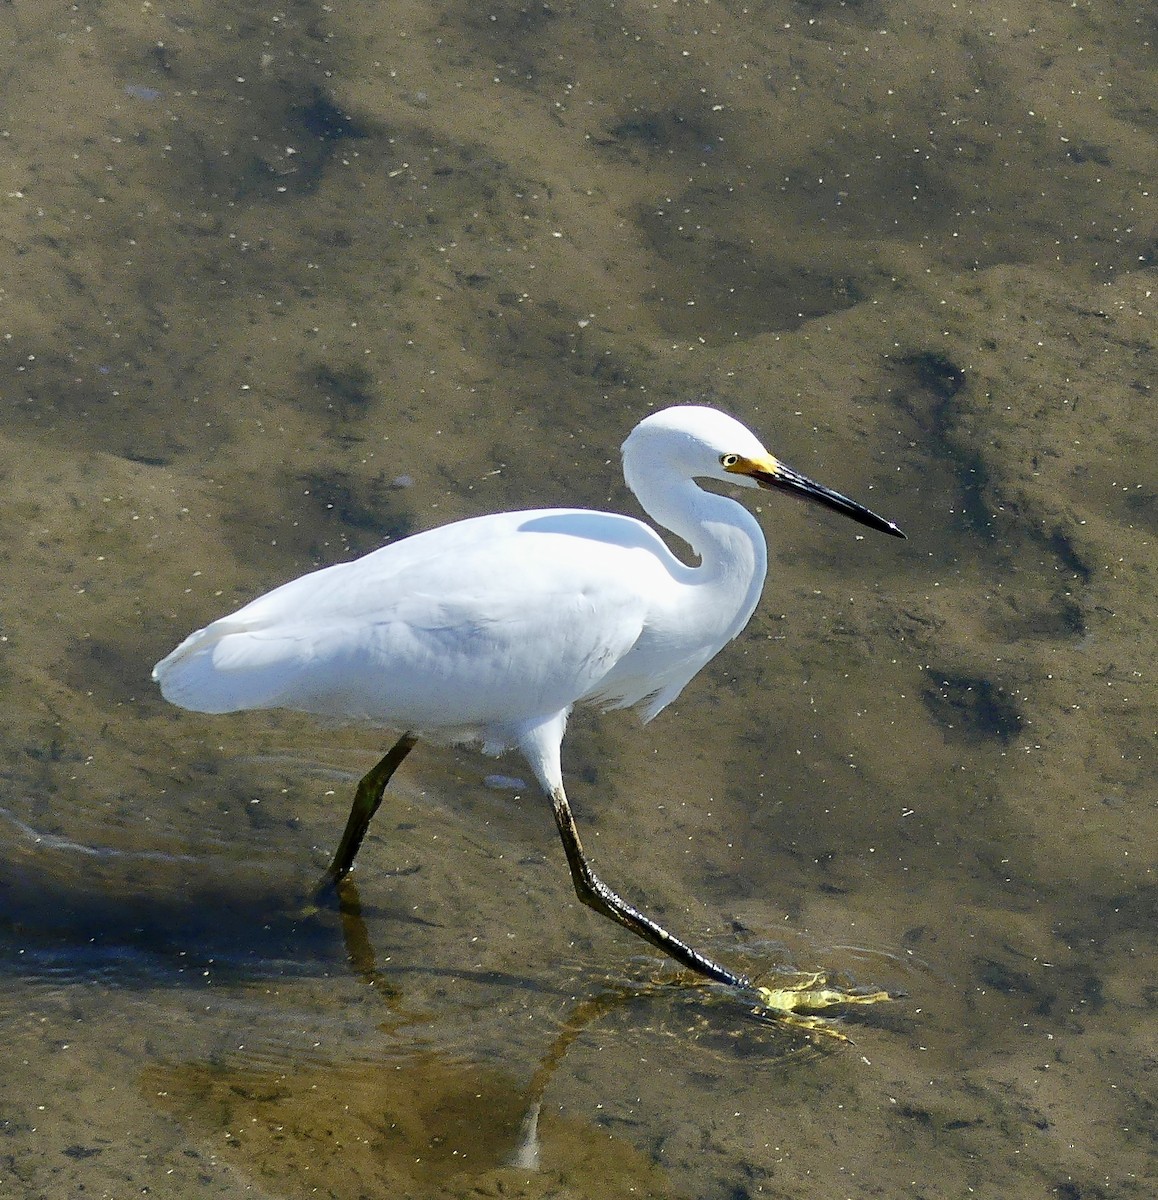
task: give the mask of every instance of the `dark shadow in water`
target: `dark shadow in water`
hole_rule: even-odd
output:
[[[929,682],[922,694],[923,703],[948,741],[970,744],[982,744],[991,740],[1007,746],[1017,735],[1025,722],[1014,699],[1004,688],[988,679],[941,671],[931,667],[924,672]]]
[[[70,977],[99,976],[121,984],[160,985],[200,984],[209,970],[216,980],[317,975],[347,962],[348,952],[339,911],[307,905],[303,893],[291,882],[259,869],[227,873],[208,860],[159,854],[139,854],[77,847],[70,843],[67,849],[43,848],[8,858],[0,879],[0,971],[15,970],[25,977],[45,973]],[[410,925],[425,922],[402,910],[389,912],[389,920]]]

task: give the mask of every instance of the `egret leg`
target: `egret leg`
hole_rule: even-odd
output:
[[[316,888],[318,894],[338,884],[349,872],[373,817],[381,804],[385,789],[395,771],[419,740],[413,733],[407,732],[359,782],[345,829],[338,847],[330,864]]]
[[[583,903],[627,928],[685,966],[718,982],[747,991],[753,987],[748,979],[719,965],[666,930],[653,920],[626,902],[597,876],[584,854],[575,821],[566,796],[561,787],[555,787],[551,795],[554,816],[564,847],[576,893]]]

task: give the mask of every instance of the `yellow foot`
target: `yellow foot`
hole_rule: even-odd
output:
[[[824,972],[801,973],[796,979],[775,988],[760,986],[754,988],[761,1004],[753,1010],[756,1015],[772,1018],[788,1026],[822,1034],[842,1042],[851,1042],[850,1038],[842,1032],[827,1018],[816,1014],[828,1008],[857,1004],[864,1005],[893,1000],[891,993],[882,990],[866,991],[853,991],[830,984]]]

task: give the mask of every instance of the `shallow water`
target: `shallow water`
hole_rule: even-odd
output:
[[[2,1085],[0,1175],[5,1196],[832,1196],[1146,1197],[1155,1190],[1151,1101],[1154,921],[1153,8],[1143,4],[437,5],[133,4],[5,9],[0,222],[0,548],[7,586],[0,621]],[[525,505],[633,506],[618,476],[616,446],[648,409],[685,398],[719,404],[753,425],[786,460],[899,522],[903,545],[765,496],[773,570],[753,623],[654,725],[577,715],[564,761],[581,829],[604,877],[716,957],[750,971],[820,970],[906,996],[848,1014],[849,1049],[762,1025],[575,902],[545,802],[516,788],[524,765],[424,747],[406,763],[370,833],[347,911],[302,915],[302,897],[339,834],[351,785],[383,749],[380,735],[272,713],[208,719],[168,708],[148,683],[150,665],[189,631],[292,575],[457,516]]]

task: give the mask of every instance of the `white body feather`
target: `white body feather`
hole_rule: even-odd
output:
[[[645,720],[657,714],[748,620],[760,594],[766,566],[765,541],[753,517],[735,501],[699,489],[692,476],[728,477],[719,465],[717,448],[743,454],[765,454],[749,430],[712,409],[671,409],[642,422],[624,445],[624,475],[649,514],[685,539],[701,558],[698,566],[683,565],[649,526],[626,516],[581,510],[549,509],[482,516],[421,533],[354,560],[292,580],[190,636],[153,669],[165,698],[185,708],[210,713],[277,707],[366,721],[441,741],[478,741],[490,752],[519,746],[549,792],[558,774],[558,742],[572,705],[588,701],[611,707],[642,705]],[[676,414],[697,427],[697,439],[671,425]],[[716,436],[705,452],[703,427]]]

